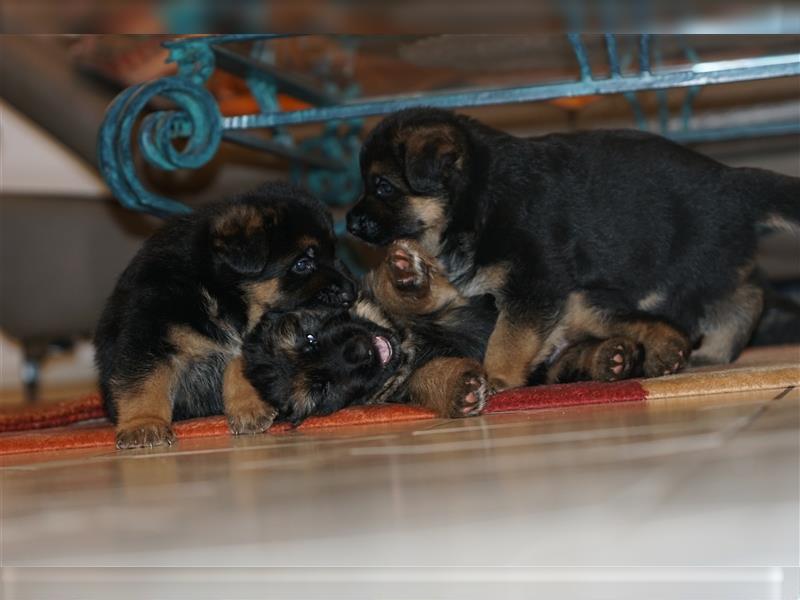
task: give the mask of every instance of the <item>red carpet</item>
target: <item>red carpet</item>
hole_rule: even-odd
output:
[[[492,413],[648,400],[740,391],[783,388],[800,385],[800,348],[790,347],[748,351],[737,363],[723,367],[688,372],[666,377],[610,383],[593,382],[535,387],[510,390],[492,397],[484,413]],[[100,398],[94,395],[72,401],[0,411],[0,455],[84,448],[114,447],[114,428],[105,420]],[[432,412],[416,407],[404,405],[377,405],[348,408],[329,416],[308,418],[297,430],[304,431],[325,428],[427,419],[435,417]],[[230,435],[224,417],[210,417],[175,423],[174,430],[179,439],[224,435]],[[290,430],[289,424],[278,423],[269,432],[278,434]]]
[[[114,430],[105,419],[99,396],[93,395],[74,401],[68,401],[45,406],[19,409],[0,414],[0,455],[84,448],[105,447],[114,448]],[[590,383],[540,387],[512,390],[494,396],[486,407],[486,413],[570,406],[574,405],[645,400],[647,394],[641,384],[635,381],[608,384]],[[425,409],[406,405],[352,406],[329,416],[309,418],[296,429],[303,431],[325,428],[434,418],[434,413]],[[230,434],[226,421],[222,416],[197,419],[174,423],[174,430],[178,439],[185,439]],[[290,425],[279,422],[268,431],[273,434],[289,431]],[[101,422],[76,425],[81,422],[103,418]]]

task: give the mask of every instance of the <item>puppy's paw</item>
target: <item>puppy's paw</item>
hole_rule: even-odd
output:
[[[269,429],[277,415],[277,411],[272,407],[262,402],[258,401],[253,403],[249,406],[243,407],[235,413],[226,415],[231,432],[235,435],[255,434],[259,434]]]
[[[649,340],[645,344],[645,355],[643,369],[645,377],[655,377],[673,374],[684,368],[689,358],[691,351],[691,345],[689,339],[678,331],[672,330],[667,334],[658,336]]]
[[[461,375],[460,380],[454,389],[447,416],[454,418],[474,416],[479,415],[483,410],[490,395],[490,386],[481,368],[477,368],[466,371]]]
[[[153,447],[163,445],[172,445],[176,439],[169,423],[158,419],[149,419],[147,420],[138,420],[133,422],[118,426],[116,434],[116,447],[119,449],[126,449],[146,447]]]
[[[591,379],[598,381],[616,381],[631,377],[639,356],[639,347],[633,340],[622,337],[615,337],[601,342],[597,347],[592,357],[591,372]]]
[[[400,292],[421,295],[428,291],[430,284],[430,266],[422,259],[422,252],[412,240],[397,240],[389,247],[386,260],[390,271],[392,284]]]

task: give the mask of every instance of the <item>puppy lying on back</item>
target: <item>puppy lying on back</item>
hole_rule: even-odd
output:
[[[334,256],[334,238],[331,217],[322,204],[301,190],[284,184],[268,184],[230,202],[209,205],[192,214],[173,218],[149,239],[121,275],[100,319],[94,340],[102,394],[108,415],[116,422],[118,448],[170,444],[174,438],[170,425],[173,420],[225,413],[233,433],[258,433],[269,427],[277,411],[259,398],[242,374],[241,353],[242,339],[254,328],[265,312],[308,306],[348,306],[355,298],[354,286]]]
[[[423,313],[413,311],[439,292],[426,273],[420,275],[425,281],[413,289],[403,285],[407,264],[399,265],[389,259],[378,270],[368,274],[356,303],[347,310],[300,310],[267,313],[245,341],[243,352],[246,377],[264,400],[269,399],[277,409],[279,418],[298,423],[311,414],[328,414],[351,404],[367,404],[388,401],[413,403],[431,408],[443,416],[454,417],[478,414],[486,402],[488,389],[481,362],[497,314],[490,297],[441,302]],[[382,296],[397,285],[408,300],[410,310],[393,310],[396,306],[384,306]]]
[[[464,298],[442,273],[436,261],[414,242],[403,240],[393,243],[382,266],[365,276],[364,288],[352,308],[346,311],[303,310],[267,313],[244,342],[245,375],[265,401],[269,400],[278,411],[278,417],[298,423],[311,414],[328,414],[349,405],[383,402],[408,402],[430,408],[446,418],[477,415],[485,405],[489,390],[481,363],[489,337],[498,315],[491,296]],[[590,379],[609,381],[641,375],[640,349],[630,339],[618,338],[603,339],[583,338],[561,352],[542,372],[534,374],[531,383],[576,381]]]
[[[445,266],[447,276],[465,296],[493,294],[500,313],[487,347],[485,366],[495,388],[523,385],[530,372],[546,362],[569,337],[626,337],[643,346],[644,374],[651,376],[674,372],[684,365],[693,345],[700,346],[693,355],[693,363],[723,363],[733,360],[746,344],[762,312],[763,293],[752,277],[758,224],[777,225],[800,222],[800,180],[758,169],[728,167],[661,137],[637,131],[591,131],[522,139],[498,131],[467,117],[436,109],[409,109],[385,118],[365,141],[360,158],[365,194],[348,215],[348,230],[369,243],[383,245],[400,238],[414,238]]]

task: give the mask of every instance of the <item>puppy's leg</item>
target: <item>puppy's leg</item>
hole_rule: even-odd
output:
[[[223,400],[225,413],[232,433],[236,435],[262,433],[269,428],[277,415],[277,411],[273,407],[262,401],[258,393],[245,377],[243,370],[243,362],[241,357],[235,357],[228,364],[225,371],[223,381]]]
[[[111,384],[117,412],[116,441],[117,448],[124,449],[139,447],[151,447],[164,444],[171,445],[175,438],[170,426],[172,417],[171,392],[173,377],[173,370],[168,364],[159,364],[145,378],[133,385],[120,386]]]
[[[737,358],[750,339],[763,311],[764,301],[764,293],[761,287],[751,282],[744,282],[730,296],[717,302],[709,308],[700,323],[700,332],[703,336],[700,347],[692,354],[691,363],[696,365],[729,363]]]
[[[630,317],[632,318],[615,320],[608,325],[613,334],[623,336],[632,339],[642,346],[644,353],[642,369],[645,377],[655,377],[674,373],[682,369],[687,363],[691,350],[691,342],[686,335],[671,325],[656,318],[642,317]]]
[[[369,284],[379,303],[390,312],[401,315],[416,315],[429,314],[448,305],[463,304],[463,299],[457,290],[442,273],[435,258],[428,255],[417,242],[410,240],[398,240],[389,246],[385,261],[368,277]]]
[[[542,319],[536,325],[529,319],[515,319],[505,310],[501,308],[497,321],[488,341],[484,363],[492,391],[497,391],[525,385],[532,370],[548,356],[550,350],[548,339],[554,328],[550,320]]]
[[[409,392],[413,403],[435,410],[442,417],[462,417],[478,415],[483,409],[488,395],[488,384],[482,367],[479,362],[472,359],[443,357],[433,359],[415,371],[409,381]]]
[[[636,367],[639,356],[639,347],[635,341],[622,337],[615,337],[606,340],[588,339],[574,344],[565,349],[552,365],[548,368],[546,378],[547,383],[560,383],[591,380],[598,381],[614,381],[636,376]]]

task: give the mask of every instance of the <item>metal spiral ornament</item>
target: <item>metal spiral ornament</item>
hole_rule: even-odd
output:
[[[98,155],[100,171],[114,194],[122,204],[129,208],[161,216],[192,211],[188,206],[150,191],[141,182],[136,174],[133,147],[134,127],[151,100],[156,97],[166,98],[175,104],[175,109],[151,113],[142,120],[138,138],[138,145],[144,159],[152,165],[164,170],[195,169],[208,162],[216,153],[222,137],[222,118],[215,99],[197,79],[176,76],[134,86],[119,94],[107,110],[98,138]],[[179,150],[173,143],[176,138],[188,138],[185,146]]]

